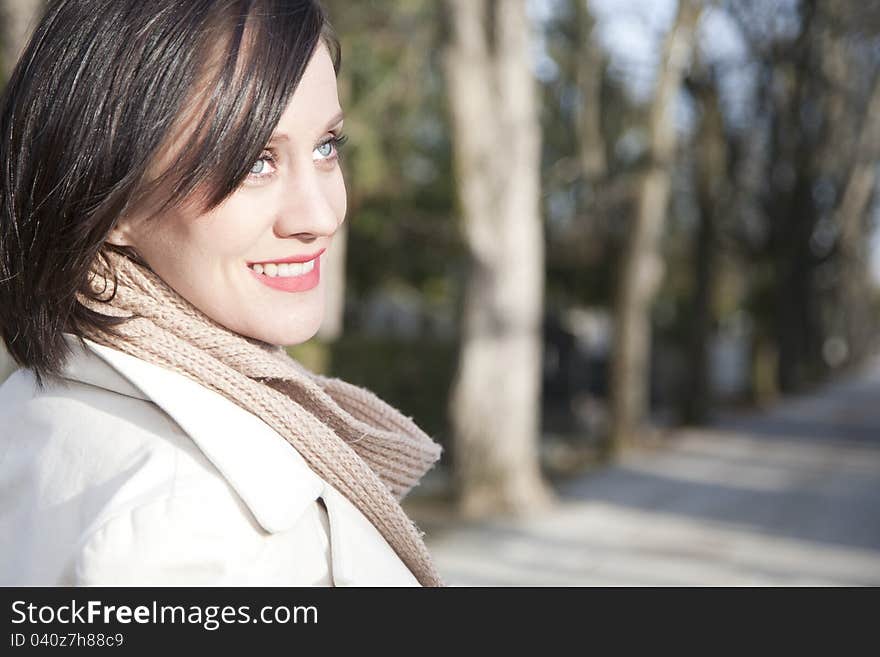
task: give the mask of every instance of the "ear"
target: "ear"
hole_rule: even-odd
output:
[[[132,232],[132,222],[129,217],[123,216],[118,219],[108,234],[105,240],[106,242],[116,246],[122,246],[133,247]]]

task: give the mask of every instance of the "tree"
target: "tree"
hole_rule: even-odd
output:
[[[701,423],[707,421],[712,400],[711,394],[709,349],[715,317],[715,289],[718,277],[719,233],[723,210],[729,205],[728,164],[730,157],[718,92],[717,73],[710,67],[700,66],[698,71],[687,77],[686,85],[699,110],[698,124],[693,144],[694,168],[698,221],[693,241],[694,287],[692,306],[688,322],[688,360],[686,390],[683,401],[683,418],[686,422]]]
[[[755,296],[764,296],[763,312],[772,322],[769,332],[774,340],[775,379],[781,392],[791,393],[822,380],[834,368],[858,362],[864,356],[877,324],[870,307],[870,287],[866,246],[872,197],[876,186],[877,136],[877,70],[876,39],[880,31],[880,22],[867,6],[839,1],[802,0],[788,10],[795,15],[797,30],[770,35],[749,4],[736,13],[761,67],[759,97],[765,99],[766,133],[758,193],[765,237],[757,243],[755,263],[771,272]]]
[[[676,150],[676,135],[672,112],[673,106],[682,85],[684,71],[692,49],[693,34],[700,12],[695,0],[680,0],[676,18],[664,44],[659,77],[648,124],[650,138],[647,168],[641,178],[636,214],[629,231],[621,260],[616,305],[612,370],[612,424],[609,442],[610,451],[615,454],[631,441],[646,412],[648,399],[651,322],[650,313],[662,274],[663,264],[660,254],[660,238],[666,217],[671,185],[671,172]]]
[[[497,512],[525,512],[546,506],[554,498],[541,476],[538,454],[541,369],[541,324],[544,277],[543,230],[540,211],[540,127],[537,106],[537,88],[529,66],[530,27],[524,0],[447,0],[452,37],[445,54],[453,139],[454,167],[462,215],[462,225],[472,262],[464,294],[463,323],[459,361],[449,407],[454,437],[454,477],[461,512],[470,518]]]
[[[869,352],[876,325],[872,303],[868,243],[870,209],[876,192],[880,154],[880,72],[877,65],[880,61],[875,57],[873,66],[864,66],[871,61],[864,51],[865,45],[854,43],[857,33],[871,35],[876,42],[880,25],[868,8],[837,0],[822,4],[818,18],[823,29],[816,40],[819,44],[817,58],[824,81],[822,96],[826,127],[818,154],[817,177],[821,180],[833,180],[836,188],[835,201],[832,208],[824,208],[823,224],[832,226],[837,239],[833,253],[838,273],[829,296],[836,312],[824,314],[822,327],[825,358],[835,365],[860,362]]]
[[[577,107],[576,125],[582,174],[586,181],[594,183],[607,173],[607,165],[604,140],[601,128],[601,90],[603,77],[604,59],[602,52],[593,35],[594,21],[588,10],[585,0],[574,0],[573,7],[579,39],[575,54],[576,60],[576,83],[582,95]]]
[[[834,212],[834,222],[839,232],[839,250],[841,262],[840,306],[843,310],[843,333],[851,359],[857,362],[863,358],[869,349],[875,324],[871,315],[873,308],[869,301],[870,291],[869,255],[864,237],[867,231],[865,224],[871,200],[876,192],[880,154],[880,75],[875,74],[872,92],[864,113],[858,139],[840,197],[840,201]]]

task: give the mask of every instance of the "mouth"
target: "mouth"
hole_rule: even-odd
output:
[[[247,263],[247,266],[252,275],[261,283],[273,289],[288,292],[299,292],[308,290],[317,286],[320,280],[320,257],[326,249],[322,250],[316,254],[308,256],[293,256],[286,259]]]
[[[285,278],[301,276],[305,275],[312,271],[318,263],[318,259],[327,249],[323,249],[314,255],[300,256],[293,256],[282,259],[256,262],[249,262],[248,267],[257,274],[272,278]]]

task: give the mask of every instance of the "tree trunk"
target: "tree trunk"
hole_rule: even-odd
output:
[[[865,219],[876,188],[878,160],[880,156],[880,75],[876,79],[863,119],[852,164],[835,215],[835,221],[840,230],[839,244],[841,263],[841,306],[844,316],[844,328],[849,360],[856,363],[866,355],[873,337],[872,333],[875,323],[871,317],[869,258],[864,237],[866,233]]]
[[[674,104],[682,83],[684,70],[692,50],[693,32],[700,12],[694,0],[681,0],[675,21],[665,41],[656,93],[650,115],[648,128],[650,137],[649,162],[640,185],[637,209],[621,259],[615,318],[614,347],[612,362],[612,423],[609,444],[611,455],[617,454],[632,441],[647,411],[650,370],[651,307],[662,276],[663,264],[660,253],[660,239],[666,217],[671,185],[671,173],[676,147],[676,137],[673,115]]]
[[[700,109],[700,121],[695,140],[697,205],[699,221],[693,251],[695,293],[689,320],[690,326],[688,348],[688,386],[683,405],[683,420],[688,423],[701,424],[707,420],[712,400],[710,355],[709,350],[715,322],[715,294],[718,253],[718,232],[719,216],[727,193],[727,144],[715,76],[708,71],[691,85],[692,93]]]
[[[448,81],[455,165],[465,237],[473,262],[465,290],[461,351],[449,409],[454,435],[454,478],[461,513],[470,518],[501,512],[523,513],[545,506],[554,498],[540,473],[538,447],[540,427],[541,329],[544,278],[543,229],[540,212],[540,128],[537,107],[537,90],[529,66],[529,25],[524,0],[447,0],[452,33],[445,61]]]
[[[586,181],[593,184],[605,176],[607,169],[605,146],[601,126],[601,92],[603,79],[604,59],[601,49],[592,34],[594,21],[584,0],[574,0],[574,9],[580,37],[580,46],[577,52],[577,85],[581,95],[581,102],[577,105],[576,118],[576,125],[582,173]]]
[[[778,390],[784,394],[796,393],[810,382],[815,382],[823,365],[819,356],[821,352],[821,307],[817,295],[816,278],[817,260],[810,242],[821,215],[813,196],[814,185],[820,170],[817,152],[821,145],[820,131],[805,129],[804,108],[814,106],[820,111],[825,105],[817,68],[822,55],[816,51],[821,30],[817,0],[803,0],[800,4],[800,30],[786,54],[773,65],[773,80],[784,92],[772,94],[776,108],[771,117],[770,152],[768,158],[768,197],[765,201],[770,230],[770,253],[773,270],[773,296],[775,307]]]

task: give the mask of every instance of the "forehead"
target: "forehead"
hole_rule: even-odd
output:
[[[280,118],[277,129],[296,137],[302,131],[310,133],[302,137],[311,137],[314,131],[322,131],[326,126],[326,122],[340,110],[336,76],[331,56],[325,44],[321,41],[315,50],[291,99]]]

